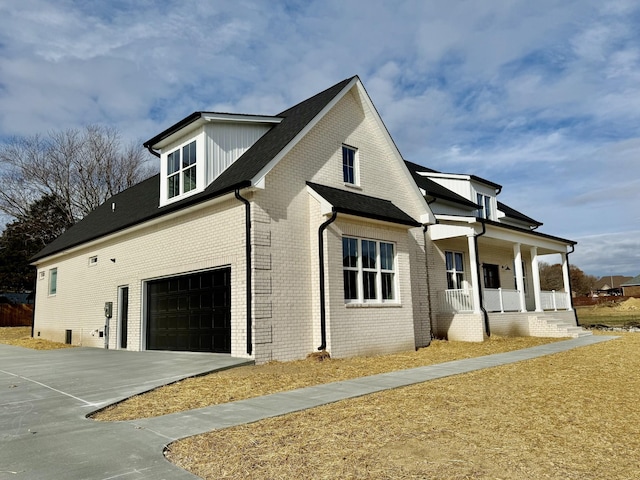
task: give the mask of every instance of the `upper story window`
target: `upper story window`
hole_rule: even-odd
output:
[[[492,219],[491,197],[477,192],[477,204],[482,207],[478,210],[478,216],[481,218]]]
[[[346,303],[382,303],[396,300],[395,286],[396,278],[394,244],[385,242],[347,237],[343,237],[343,259],[344,297]]]
[[[343,172],[343,180],[345,184],[355,185],[359,185],[359,176],[358,153],[356,148],[343,145],[342,148]]]
[[[197,184],[196,178],[196,140],[186,145],[171,152],[167,156],[167,198],[170,199],[174,197],[191,191],[195,189]]]

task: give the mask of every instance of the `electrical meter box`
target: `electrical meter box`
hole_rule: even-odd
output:
[[[112,318],[113,310],[113,302],[105,302],[104,309],[104,314],[106,318]]]

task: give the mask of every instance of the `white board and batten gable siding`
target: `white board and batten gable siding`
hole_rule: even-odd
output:
[[[205,153],[207,160],[207,168],[206,177],[207,185],[212,182],[225,170],[243,154],[260,138],[272,127],[272,125],[262,124],[245,124],[233,123],[214,122],[206,124],[204,128]]]

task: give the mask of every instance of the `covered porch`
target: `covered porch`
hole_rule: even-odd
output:
[[[533,323],[547,320],[560,321],[575,328],[576,323],[571,300],[568,252],[574,242],[528,230],[492,222],[469,218],[463,221],[458,217],[453,221],[439,219],[440,223],[430,228],[430,235],[436,248],[436,261],[441,261],[441,277],[434,282],[435,318],[434,330],[436,335],[463,340],[482,341],[489,333],[540,336],[536,331],[549,332],[547,328],[534,328]],[[553,263],[561,262],[563,275],[563,289],[558,291],[542,291],[539,266],[544,255],[558,255]]]

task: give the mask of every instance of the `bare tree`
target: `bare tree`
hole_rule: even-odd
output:
[[[123,145],[118,131],[114,128],[96,125],[90,125],[82,129],[73,129],[51,132],[45,136],[39,135],[23,138],[14,137],[0,147],[0,180],[2,184],[0,191],[0,210],[12,218],[21,218],[27,215],[30,205],[47,195],[58,200],[69,224],[75,223],[110,197],[148,177],[154,172],[149,153],[133,144]]]

